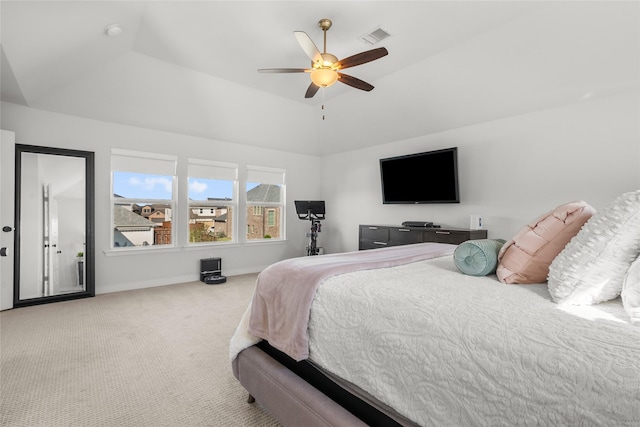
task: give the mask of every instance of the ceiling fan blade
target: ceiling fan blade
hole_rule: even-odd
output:
[[[312,82],[308,88],[305,94],[305,98],[311,98],[316,94],[320,87],[316,85]]]
[[[272,69],[258,69],[258,72],[263,73],[294,73],[308,72],[312,71],[307,69],[293,68],[274,68]]]
[[[366,91],[371,91],[374,87],[374,86],[357,78],[342,73],[338,73],[339,78],[338,81],[358,89]]]
[[[388,55],[387,48],[382,47],[359,53],[341,60],[337,62],[334,66],[340,69],[348,68],[366,63],[380,58],[384,56]]]
[[[302,48],[311,60],[313,64],[320,63],[320,65],[323,61],[321,53],[317,47],[311,39],[305,32],[301,31],[294,31],[294,34],[298,42]]]

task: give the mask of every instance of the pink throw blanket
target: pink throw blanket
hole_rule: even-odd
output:
[[[252,302],[249,326],[249,333],[259,338],[265,339],[274,347],[284,352],[297,361],[309,358],[308,325],[312,302],[319,285],[327,278],[336,275],[355,271],[390,267],[453,254],[456,245],[433,243],[416,244],[353,252],[288,259],[271,265],[259,274]]]

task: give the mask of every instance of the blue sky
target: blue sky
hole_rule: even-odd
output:
[[[113,185],[114,193],[126,198],[163,199],[171,199],[172,180],[170,176],[153,175],[145,174],[114,171],[114,181]],[[198,178],[189,178],[189,198],[193,200],[205,200],[208,198],[232,198],[233,192],[232,182],[228,181],[217,180]],[[247,186],[247,191],[257,185],[256,183],[249,183]]]

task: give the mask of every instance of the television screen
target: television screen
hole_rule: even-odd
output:
[[[382,198],[384,204],[414,204],[437,203],[459,203],[459,195],[457,165],[457,147],[450,148],[389,158],[380,159],[380,168],[382,188]]]

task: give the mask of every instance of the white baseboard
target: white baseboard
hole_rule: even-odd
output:
[[[145,281],[140,281],[124,283],[115,283],[102,286],[96,283],[96,294],[102,294],[147,288],[170,285],[189,282],[199,281],[200,279],[199,274],[194,274],[192,275],[188,275],[164,278]],[[258,273],[266,268],[267,266],[261,267],[254,267],[235,270],[223,271],[224,276],[230,277],[238,275]]]

